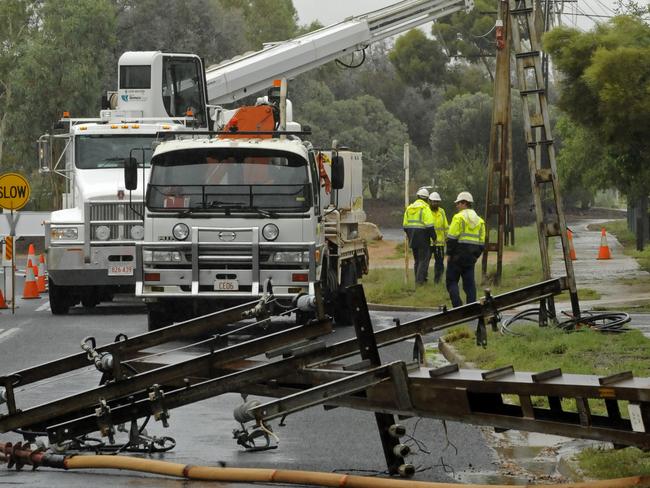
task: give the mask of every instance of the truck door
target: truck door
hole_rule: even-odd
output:
[[[207,127],[207,120],[204,75],[203,68],[199,59],[194,57],[165,56],[163,60],[162,87],[163,104],[169,116],[178,117],[184,117],[190,110],[197,121],[199,127]]]

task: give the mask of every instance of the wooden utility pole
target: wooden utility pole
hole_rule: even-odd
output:
[[[404,200],[405,210],[409,205],[409,201],[410,195],[409,191],[410,169],[410,159],[409,144],[405,142],[404,147],[404,163],[405,179],[404,196]],[[404,243],[404,264],[405,268],[404,273],[404,284],[407,285],[408,283],[409,267],[409,244],[408,239],[405,234]]]
[[[500,1],[498,9],[496,32],[497,49],[494,88],[494,98],[489,151],[485,217],[486,225],[486,245],[482,260],[482,280],[485,284],[487,277],[488,256],[490,252],[497,252],[496,272],[493,281],[498,284],[501,279],[504,244],[514,244],[514,226],[513,209],[514,203],[512,157],[512,127],[510,57],[510,41],[511,33],[508,2]]]

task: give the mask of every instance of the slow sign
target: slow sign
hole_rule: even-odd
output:
[[[0,175],[0,207],[9,210],[18,210],[25,206],[28,203],[31,191],[30,186],[26,179],[22,175],[15,173],[7,173]]]

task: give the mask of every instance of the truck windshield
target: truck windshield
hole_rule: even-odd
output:
[[[285,212],[306,212],[311,205],[312,200],[306,159],[291,152],[247,148],[243,149],[220,148],[216,149],[200,149],[172,151],[158,155],[153,159],[150,183],[147,190],[147,208],[154,210],[164,210],[208,212],[262,212],[266,211]]]
[[[155,137],[154,135],[114,135],[85,135],[76,137],[76,167],[82,169],[117,168],[123,167],[125,158],[133,157],[142,164],[143,154],[145,166],[149,166],[152,154],[152,143]]]

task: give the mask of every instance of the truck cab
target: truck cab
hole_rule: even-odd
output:
[[[204,69],[200,58],[194,55],[153,52],[127,52],[120,57],[118,71],[118,90],[107,95],[104,107],[97,118],[72,118],[65,114],[51,133],[39,137],[39,159],[42,172],[54,172],[65,180],[60,210],[54,210],[45,225],[46,250],[48,262],[50,307],[53,314],[64,314],[80,301],[84,307],[93,307],[103,301],[110,301],[115,293],[133,293],[135,288],[135,242],[144,239],[144,190],[148,177],[153,143],[158,133],[182,130],[205,130],[209,127],[205,89]],[[136,160],[138,167],[135,177],[142,183],[137,191],[125,191],[123,176],[125,161]]]
[[[214,311],[233,303],[253,300],[272,290],[274,297],[287,307],[298,295],[314,295],[316,284],[323,284],[333,301],[341,283],[341,267],[354,266],[353,273],[343,271],[343,280],[355,281],[367,267],[365,243],[352,233],[342,236],[340,216],[329,193],[322,189],[316,150],[296,137],[278,138],[230,138],[226,135],[212,138],[172,141],[161,143],[154,153],[146,196],[145,240],[138,243],[136,294],[144,298],[148,306],[149,328],[153,329],[194,316]],[[335,244],[326,236],[337,239],[344,237],[350,252],[346,255],[340,240]],[[361,162],[358,157],[359,183]]]

